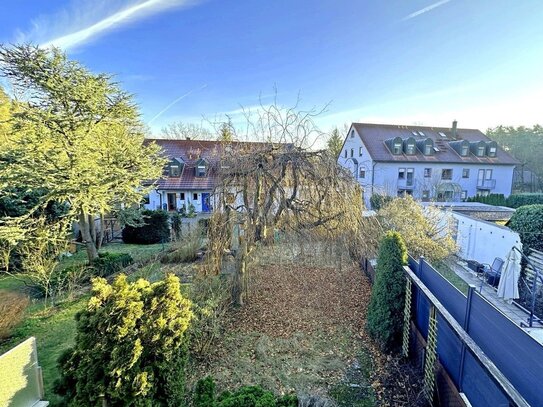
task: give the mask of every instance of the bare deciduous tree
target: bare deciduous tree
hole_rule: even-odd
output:
[[[229,251],[233,256],[228,261],[234,271],[233,299],[236,304],[243,305],[247,290],[248,264],[252,254],[259,245],[268,243],[273,240],[275,231],[286,231],[309,232],[331,237],[357,234],[361,223],[363,206],[360,188],[351,175],[336,163],[335,158],[326,150],[311,150],[312,143],[322,134],[314,124],[315,111],[301,112],[294,108],[287,109],[272,105],[260,109],[255,120],[247,119],[247,139],[259,140],[261,143],[242,143],[225,145],[215,169],[218,182],[215,194],[215,202],[219,207],[211,221],[209,259],[216,274],[223,265],[224,253]]]

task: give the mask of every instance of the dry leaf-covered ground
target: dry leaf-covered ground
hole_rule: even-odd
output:
[[[369,356],[368,344],[363,332],[366,309],[370,294],[369,284],[358,268],[345,262],[339,267],[317,267],[314,261],[294,261],[265,261],[253,267],[248,304],[232,314],[226,323],[224,335],[217,345],[208,365],[198,372],[199,377],[209,374],[215,377],[220,389],[234,388],[241,385],[256,384],[279,393],[290,392],[341,397],[345,389],[356,389],[358,404],[343,404],[348,405],[373,405],[373,391],[370,385],[369,375],[373,370],[373,358]]]

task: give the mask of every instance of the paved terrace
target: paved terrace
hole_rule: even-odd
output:
[[[461,260],[456,262],[451,262],[449,265],[455,273],[470,285],[475,286],[477,291],[486,299],[512,321],[520,327],[521,323],[528,324],[529,312],[528,312],[513,302],[511,303],[502,299],[497,296],[497,289],[484,282],[481,289],[481,280],[475,272],[468,268],[466,262]],[[543,345],[543,326],[534,321],[534,328],[521,328],[541,344]]]

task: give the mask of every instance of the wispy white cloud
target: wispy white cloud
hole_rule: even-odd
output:
[[[74,0],[68,7],[54,14],[42,16],[32,21],[32,28],[27,32],[19,32],[17,41],[37,43],[45,47],[53,45],[66,50],[82,46],[112,31],[134,22],[175,7],[185,7],[199,3],[201,0],[78,0]]]
[[[446,4],[450,2],[452,0],[442,0],[435,3],[416,11],[406,16],[401,20],[404,21],[411,19],[428,12],[436,8]]]
[[[164,108],[149,120],[148,124],[150,125],[151,124],[163,114],[167,111],[177,103],[196,91],[202,90],[208,86],[209,85],[205,84],[200,87],[195,89],[193,89],[177,98],[171,102]]]

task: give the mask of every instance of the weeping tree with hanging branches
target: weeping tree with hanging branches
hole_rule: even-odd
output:
[[[237,134],[235,139],[253,139],[261,142],[225,144],[215,167],[217,184],[214,196],[218,209],[211,220],[209,231],[209,258],[212,270],[216,273],[220,272],[226,252],[233,267],[233,301],[238,305],[244,305],[248,286],[249,261],[259,246],[271,242],[276,230],[313,233],[332,238],[348,235],[357,235],[362,221],[363,202],[360,187],[348,172],[336,164],[335,158],[326,150],[313,149],[312,142],[323,135],[315,125],[314,118],[319,112],[312,111],[302,112],[295,108],[287,109],[274,105],[260,108],[255,119],[246,113],[245,135]]]
[[[66,204],[69,211],[64,218],[66,222],[78,221],[90,264],[97,258],[101,240],[96,231],[94,219],[107,213],[119,205],[138,203],[145,192],[142,181],[160,178],[164,161],[157,146],[153,144],[144,144],[144,130],[137,107],[130,95],[122,90],[110,75],[92,73],[76,61],[69,60],[63,52],[55,48],[45,49],[30,45],[0,46],[0,74],[13,86],[14,94],[18,95],[17,108],[12,114],[8,135],[8,147],[0,149],[0,198],[14,189],[26,191],[44,190],[35,206],[21,217],[0,219],[0,247],[6,254],[25,237],[32,231],[37,213],[53,203]]]

